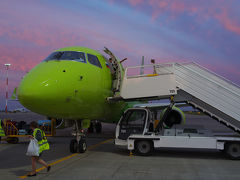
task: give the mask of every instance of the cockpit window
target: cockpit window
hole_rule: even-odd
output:
[[[97,57],[97,56],[89,54],[87,54],[88,60],[88,62],[98,67],[102,68],[102,67]]]
[[[86,61],[85,54],[83,52],[69,51],[56,51],[58,52],[54,52],[47,57],[44,61],[60,60],[70,60],[86,63]]]

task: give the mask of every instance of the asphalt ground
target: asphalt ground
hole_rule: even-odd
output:
[[[89,138],[88,141],[89,150],[82,154],[71,154],[69,153],[67,141],[71,139],[62,138],[55,138],[54,143],[50,140],[51,149],[43,155],[43,159],[52,164],[52,169],[47,174],[46,169],[41,169],[41,166],[37,166],[39,171],[36,177],[30,177],[36,179],[55,179],[62,180],[66,179],[101,180],[115,179],[120,180],[125,179],[129,180],[156,179],[214,179],[218,180],[225,179],[240,179],[240,173],[239,169],[240,161],[235,161],[226,159],[221,152],[211,150],[203,150],[169,149],[167,148],[155,151],[152,156],[147,157],[134,155],[130,157],[128,151],[121,149],[117,149],[114,145],[112,139],[93,138]],[[11,145],[1,144],[0,147],[1,158],[0,169],[1,179],[29,179],[25,176],[31,168],[29,157],[24,155],[27,147],[27,143],[19,143],[21,144]]]
[[[24,178],[26,174],[30,171],[31,171],[31,162],[30,157],[26,156],[26,151],[28,146],[29,140],[25,138],[21,138],[19,143],[17,144],[9,144],[2,142],[2,144],[0,144],[0,179],[11,179]],[[48,139],[50,146],[50,150],[44,152],[42,156],[42,158],[48,162],[49,163],[61,163],[65,164],[68,158],[69,159],[70,159],[76,155],[82,155],[80,154],[71,154],[69,151],[69,143],[72,138],[73,137],[50,137],[52,138],[48,138]],[[88,140],[87,139],[88,146],[90,149],[99,143],[105,140],[106,139],[100,138],[92,138]],[[40,165],[37,167],[39,168],[42,166]]]
[[[38,164],[38,173],[36,177],[30,177],[33,179],[56,179],[60,180],[67,179],[100,180],[116,179],[117,180],[127,179],[131,180],[152,179],[211,179],[240,179],[240,161],[235,161],[227,159],[221,152],[214,150],[202,150],[180,149],[174,149],[166,148],[155,151],[152,156],[145,157],[136,155],[130,156],[128,151],[123,149],[119,149],[114,146],[112,138],[114,133],[114,125],[108,124],[103,124],[103,134],[89,134],[87,139],[88,149],[84,154],[71,154],[69,151],[69,142],[73,138],[69,136],[69,129],[61,130],[61,136],[48,138],[50,145],[50,150],[43,153],[42,158],[53,165],[51,171],[47,173],[45,168]],[[28,144],[28,139],[21,138],[19,144],[8,144],[5,142],[0,143],[0,179],[27,179],[26,175],[31,169],[31,163],[30,158],[25,155]],[[213,120],[212,122],[205,116],[187,115],[188,119],[187,124],[202,125],[203,123],[216,133],[233,133],[232,131]]]

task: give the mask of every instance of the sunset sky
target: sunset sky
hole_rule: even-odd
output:
[[[145,56],[147,65],[152,57],[156,59],[156,63],[167,62],[187,62],[194,61],[211,70],[240,85],[240,0],[64,0],[0,0],[0,109],[4,108],[5,79],[6,71],[4,67],[4,63],[12,63],[9,73],[10,93],[18,84],[22,76],[28,71],[43,60],[49,54],[54,50],[62,47],[79,45],[95,49],[101,52],[104,46],[110,49],[121,59],[127,57],[128,59],[123,66],[134,65],[139,65],[141,60],[141,56]]]

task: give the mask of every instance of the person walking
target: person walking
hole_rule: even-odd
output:
[[[155,59],[151,59],[151,63],[153,64],[153,74],[157,74],[156,66],[155,63]]]
[[[48,150],[49,150],[49,145],[46,138],[45,134],[42,130],[38,128],[38,126],[37,122],[33,121],[30,123],[30,127],[33,132],[33,134],[28,136],[33,139],[33,138],[37,139],[39,147],[39,156],[31,156],[32,167],[32,171],[27,175],[30,176],[36,176],[36,166],[37,162],[41,164],[47,168],[47,172],[49,172],[51,168],[51,166],[47,164],[44,160],[40,158],[42,154],[43,151]]]
[[[2,122],[0,118],[0,144],[1,142],[1,138],[5,136],[5,133],[3,128],[2,127]]]

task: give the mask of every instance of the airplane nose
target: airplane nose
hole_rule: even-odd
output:
[[[58,79],[52,79],[51,77],[47,78],[36,77],[33,73],[30,73],[25,76],[20,85],[18,89],[18,98],[21,104],[31,110],[37,112],[41,109],[51,108],[50,107],[50,106],[54,106],[56,102],[52,100],[55,95],[55,100],[56,98],[56,92],[58,83]]]
[[[52,80],[50,79],[41,81],[41,82],[32,81],[26,77],[21,83],[19,87],[18,93],[18,97],[20,101],[21,102],[30,101],[28,100],[34,101],[38,101],[38,102],[42,100],[46,101],[46,100],[51,98],[51,96],[55,93],[51,91],[56,88],[57,82],[57,80]]]
[[[22,80],[18,89],[18,98],[21,104],[32,111],[49,116],[53,116],[56,110],[60,112],[65,111],[61,105],[64,101],[65,103],[67,98],[72,95],[72,91],[69,87],[65,86],[69,80],[70,75],[66,71],[64,63],[54,62],[43,62],[34,68],[27,74],[25,76]]]

